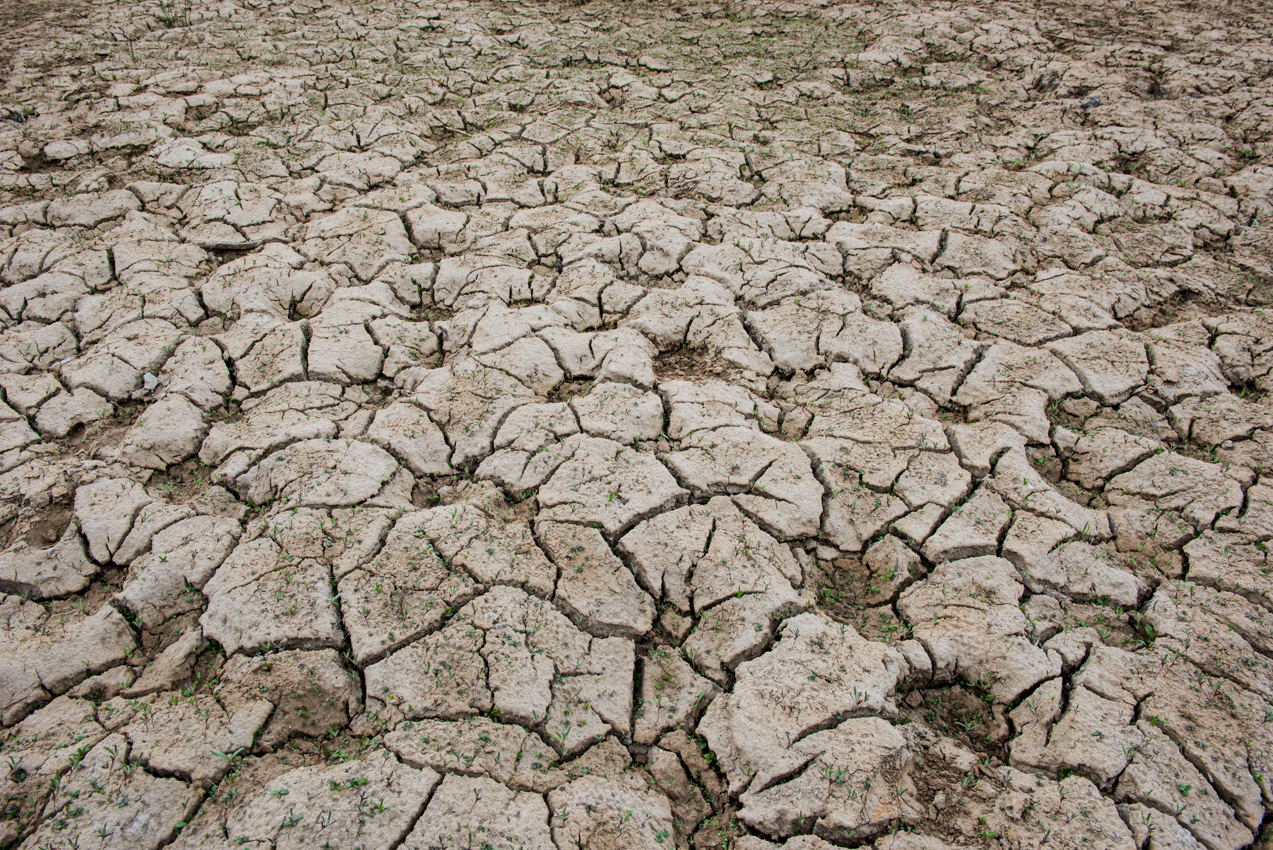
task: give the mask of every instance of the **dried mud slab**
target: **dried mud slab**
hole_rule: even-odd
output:
[[[1267,549],[1273,539],[1273,99],[1269,91],[1273,14],[1257,2],[1106,6],[822,2],[333,4],[323,0],[112,0],[60,10],[21,0],[0,17],[0,612],[0,847],[219,850],[246,847],[826,850],[830,848],[1247,848],[1273,841],[1273,586]]]

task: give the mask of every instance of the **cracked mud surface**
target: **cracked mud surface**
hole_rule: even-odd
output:
[[[715,4],[107,1],[85,6],[12,3],[0,16],[0,441],[0,848],[682,848],[1208,848],[1273,847],[1273,479],[1273,50],[1273,14],[1261,3],[860,4],[747,2]]]

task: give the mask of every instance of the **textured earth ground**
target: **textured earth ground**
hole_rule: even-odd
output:
[[[1258,2],[637,3],[101,0],[4,4],[0,132],[0,848],[640,848],[1232,848],[1273,845],[1273,478],[1273,99],[1273,8]]]

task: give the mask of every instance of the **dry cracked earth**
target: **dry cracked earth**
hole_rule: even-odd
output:
[[[0,846],[102,850],[320,848],[582,850],[1081,848],[1273,847],[1273,477],[1273,124],[1273,10],[1258,1],[636,3],[103,0],[90,4],[14,3],[5,11],[0,136]]]

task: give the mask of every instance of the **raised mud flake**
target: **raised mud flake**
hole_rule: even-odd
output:
[[[79,350],[78,341],[72,332],[62,323],[44,324],[33,322],[24,322],[7,330],[0,344],[0,362],[11,371],[24,372],[32,368],[47,371],[67,358],[75,357]]]
[[[949,518],[928,538],[923,547],[924,556],[934,562],[939,562],[997,554],[1000,536],[1010,523],[1011,511],[1001,498],[988,488],[980,487],[967,502],[956,507]]]
[[[1213,449],[1213,453],[1219,460],[1253,469],[1273,468],[1273,430],[1258,430],[1252,433],[1250,440],[1235,442],[1229,449],[1222,445]]]
[[[648,790],[637,780],[620,774],[605,778],[598,776],[583,776],[549,793],[548,802],[552,815],[550,821],[554,841],[558,847],[567,846],[598,849],[623,847],[635,850],[662,850],[672,838],[674,828],[670,803],[664,795]]]
[[[200,323],[206,315],[193,289],[189,288],[185,279],[164,274],[143,274],[105,293],[87,295],[77,301],[75,319],[81,334],[82,347],[107,341],[116,341],[146,324],[170,325],[177,328]]]
[[[1266,655],[1273,649],[1273,633],[1263,610],[1241,596],[1207,587],[1172,587],[1165,585],[1160,587],[1144,608],[1143,621],[1156,637],[1156,646],[1188,659],[1198,668],[1209,675],[1225,678],[1273,702],[1273,664]]]
[[[341,607],[355,662],[362,664],[391,652],[439,626],[448,609],[459,607],[480,592],[480,586],[464,571],[445,562],[430,540],[428,514],[412,513],[404,515],[394,526],[379,553],[356,569],[337,575],[337,589],[341,597]]]
[[[757,594],[771,596],[775,601],[792,602],[797,595],[793,588],[803,585],[802,569],[788,549],[764,531],[725,497],[714,497],[706,507],[715,520],[709,547],[695,565],[691,586],[694,609],[697,614],[728,599]]]
[[[740,835],[735,840],[734,846],[740,850],[776,850],[781,847],[790,850],[830,850],[836,846],[814,835],[797,835],[780,844],[750,835]],[[898,842],[895,850],[952,850],[951,846],[925,836],[921,836],[909,833],[880,838],[880,843],[871,846],[894,850],[894,842]]]
[[[120,695],[131,697],[148,695],[165,691],[173,691],[184,685],[188,686],[193,679],[191,674],[200,654],[208,645],[202,634],[202,629],[197,626],[174,635],[175,639],[156,655],[149,665],[130,683],[121,679],[118,685],[105,681],[84,683],[78,693],[95,694],[104,699]],[[170,634],[177,633],[176,628]]]
[[[113,608],[107,604],[91,616],[69,621],[52,617],[40,606],[13,596],[0,597],[0,622],[6,626],[0,633],[0,717],[7,725],[17,722],[53,694],[62,694],[91,675],[105,671],[125,662],[138,650],[127,621]]]
[[[180,520],[155,533],[150,543],[150,552],[133,560],[123,587],[115,596],[116,602],[124,606],[148,628],[152,628],[177,615],[199,609],[203,603],[202,596],[196,592],[202,589],[234,548],[241,533],[240,525],[232,519],[197,516]]]
[[[734,692],[713,701],[698,728],[708,742],[728,780],[731,793],[761,792],[800,769],[812,759],[810,755],[795,747],[810,734],[843,718],[874,714],[895,715],[894,689],[908,668],[901,655],[885,645],[867,641],[849,626],[833,623],[814,613],[805,613],[782,623],[778,644],[757,659],[739,664]]]
[[[1034,282],[1030,287],[1032,294],[1038,294],[1041,307],[1072,321],[1081,316],[1088,327],[1079,329],[1098,329],[1102,327],[1113,327],[1115,320],[1125,320],[1146,303],[1148,296],[1143,283],[1133,274],[1102,274],[1099,278],[1061,268],[1037,271]]]
[[[545,396],[564,380],[565,374],[561,368],[551,347],[543,340],[535,336],[527,336],[498,351],[476,356],[478,362],[506,373],[541,396]],[[620,376],[608,375],[613,380]]]
[[[417,768],[430,768],[440,773],[487,777],[516,790],[545,790],[552,781],[551,770],[556,763],[557,754],[539,735],[520,726],[495,722],[484,717],[477,716],[457,721],[424,719],[401,727],[385,736],[385,745],[405,763]]]
[[[1126,820],[1136,842],[1149,850],[1201,850],[1204,846],[1175,817],[1167,817],[1157,810],[1141,803],[1124,804],[1119,810],[1127,813]]]
[[[806,609],[810,603],[793,588],[803,583],[802,569],[786,548],[752,522],[727,497],[717,496],[705,506],[692,505],[661,514],[637,527],[620,541],[620,546],[634,561],[637,572],[648,587],[662,591],[662,601],[683,615],[698,614],[702,621],[685,642],[686,656],[702,674],[720,684],[726,680],[726,670],[753,656],[770,640],[777,618]]]
[[[882,477],[891,480],[905,467],[906,455],[899,457],[888,448],[877,448],[835,439],[813,438],[803,442],[801,446],[813,460],[815,472],[827,495],[821,523],[821,533],[828,541],[845,551],[860,552],[871,539],[907,512],[906,504],[894,495],[874,489],[868,483],[868,475],[877,481]]]
[[[538,497],[541,519],[582,523],[598,523],[605,533],[611,535],[622,533],[638,521],[681,500],[686,494],[665,467],[653,456],[608,440],[575,435],[565,442],[574,449],[570,460],[562,464],[541,488]]]
[[[1073,372],[1046,350],[1024,347],[1008,341],[999,341],[987,349],[954,395],[953,402],[968,407],[968,422],[992,421],[1005,423],[1035,442],[1049,442],[1050,424],[1046,412],[1046,403],[1083,391],[1083,386]]]
[[[853,294],[832,289],[816,291],[789,297],[767,309],[746,314],[747,325],[760,339],[781,373],[790,375],[794,370],[808,371],[830,360],[852,362],[870,375],[885,373],[902,356],[902,340],[899,331],[891,323],[872,319],[862,314],[860,300]]]
[[[120,189],[101,194],[91,193],[70,198],[56,200],[50,204],[47,214],[49,222],[55,226],[67,226],[92,227],[104,221],[124,216],[126,212],[140,210],[141,204],[136,195],[129,191]]]
[[[54,375],[37,372],[28,374],[8,373],[0,375],[0,385],[3,389],[5,401],[16,413],[29,417],[34,416],[43,403],[64,389]]]
[[[995,473],[987,482],[990,488],[1015,510],[1029,512],[1066,523],[1078,534],[1097,540],[1107,540],[1112,534],[1110,523],[1104,512],[1085,507],[1067,498],[1052,486],[1029,461],[1024,452],[1013,449],[1005,453],[995,466]]]
[[[416,825],[402,845],[407,850],[428,850],[435,847],[444,847],[458,835],[472,842],[471,846],[514,847],[530,850],[555,850],[549,827],[549,811],[547,803],[540,794],[512,790],[488,778],[448,775],[442,781]]]
[[[230,374],[219,346],[213,341],[198,337],[192,337],[181,344],[159,371],[159,386],[164,392],[180,393],[206,412],[221,406],[230,390]]]
[[[529,522],[511,517],[500,504],[483,504],[460,505],[459,509],[449,506],[432,509],[428,532],[444,558],[466,569],[483,585],[508,584],[518,586],[533,594],[545,597],[551,593],[556,579],[556,569],[536,543]]]
[[[1136,754],[1120,778],[1114,795],[1121,801],[1135,801],[1156,809],[1163,819],[1173,817],[1205,846],[1214,850],[1232,850],[1249,845],[1254,837],[1251,831],[1237,821],[1232,810],[1209,786],[1204,775],[1182,755],[1178,747],[1160,730],[1144,719],[1135,724],[1141,738],[1136,747]]]
[[[779,372],[787,376],[796,370],[809,371],[825,362],[825,356],[818,348],[819,337],[829,329],[832,338],[843,324],[843,315],[860,310],[860,300],[853,294],[830,290],[789,298],[764,310],[748,312],[743,320],[772,357]]]
[[[603,636],[618,636],[636,639],[648,633],[653,624],[656,609],[649,596],[637,583],[632,573],[614,554],[599,530],[573,524],[540,521],[535,529],[546,550],[559,570],[554,599],[561,608],[588,632]]]
[[[986,345],[967,338],[962,330],[936,311],[926,307],[917,306],[906,308],[897,320],[906,341],[907,356],[889,372],[890,380],[914,387],[923,392],[939,405],[948,403],[963,379],[973,367],[981,350]]]
[[[1066,524],[1022,511],[1016,516],[1002,547],[1003,557],[1014,563],[1020,572],[1027,588],[1034,593],[1058,593],[1077,600],[1094,600],[1127,608],[1136,608],[1150,590],[1145,582],[1136,576],[1116,566],[1117,555],[1114,547],[1108,544],[1098,547],[1073,538],[1076,532]]]
[[[639,270],[650,276],[657,277],[675,272],[682,260],[694,244],[701,239],[703,231],[702,223],[698,220],[674,213],[670,208],[654,200],[641,200],[630,206],[613,219],[614,226],[622,233],[632,233],[640,237],[643,251],[637,264]]]
[[[338,285],[325,271],[301,270],[306,258],[280,243],[268,243],[258,252],[233,260],[218,268],[201,287],[203,302],[214,314],[229,315],[236,307],[243,313],[257,312],[271,314],[283,320],[293,316],[308,317],[317,315]]]
[[[1144,343],[1139,335],[1120,330],[1116,331],[1095,331],[1051,344],[1047,348],[1077,374],[1086,391],[1105,405],[1117,405],[1128,399],[1134,391],[1144,385],[1149,371],[1149,364]]]
[[[981,332],[1012,341],[1021,345],[1033,347],[1073,334],[1071,326],[1052,315],[1023,301],[1011,298],[973,302],[959,314],[959,322],[966,326],[971,325]]]
[[[391,847],[400,844],[442,777],[428,768],[420,770],[399,763],[390,754],[383,752],[329,767],[305,767],[282,774],[264,786],[243,805],[232,810],[224,826],[225,845],[268,843],[279,850],[302,850],[329,843],[335,847]]]
[[[290,445],[265,459],[236,482],[241,495],[249,502],[260,505],[277,502],[286,507],[345,507],[360,504],[371,506],[400,507],[409,503],[410,477],[387,452],[374,444],[353,440],[308,440]]]
[[[114,331],[80,358],[63,367],[63,378],[71,388],[85,387],[113,400],[129,399],[134,391],[141,388],[143,374],[155,374],[184,335],[168,322],[150,318],[130,323]]]
[[[729,671],[761,653],[770,642],[775,631],[785,618],[812,608],[814,603],[810,596],[787,591],[781,586],[777,592],[749,594],[727,599],[703,612],[696,627],[682,645],[686,656],[698,671],[722,687],[727,685]]]
[[[413,322],[392,315],[370,321],[371,333],[376,342],[386,353],[381,369],[385,377],[394,378],[404,370],[427,364],[438,354],[439,346],[438,337],[428,322]]]
[[[639,524],[620,539],[618,547],[632,559],[642,583],[661,601],[688,615],[691,611],[691,577],[696,563],[705,553],[716,522],[706,506],[690,505],[659,514]]]
[[[1156,441],[1134,435],[1117,428],[1107,427],[1098,427],[1080,434],[1068,454],[1065,471],[1066,477],[1089,489],[1102,489],[1109,478],[1125,471],[1146,459],[1160,448],[1160,444]]]
[[[699,495],[734,492],[737,504],[778,537],[785,540],[815,535],[820,525],[823,488],[814,474],[808,457],[796,446],[761,433],[737,427],[730,427],[695,434],[681,441],[681,450],[668,456],[668,464]]]
[[[397,706],[407,719],[430,718],[456,719],[489,711],[492,706],[492,696],[486,680],[486,669],[478,653],[484,642],[484,634],[467,622],[457,620],[433,635],[426,636],[366,668],[365,679],[368,699]]]
[[[1012,426],[998,422],[984,422],[976,424],[951,426],[949,430],[950,443],[962,466],[979,479],[989,474],[992,469],[992,461],[996,460],[1007,450],[1015,448],[1024,451],[1026,446],[1026,438]]]
[[[64,696],[56,699],[27,717],[13,728],[6,746],[9,769],[0,780],[0,799],[4,799],[13,819],[45,806],[52,791],[50,781],[62,775],[92,747],[109,733],[96,720],[96,706],[87,700]]]
[[[1048,742],[1045,750],[1037,732],[1029,749],[1013,745],[1013,761],[1054,771],[1060,768],[1078,770],[1100,782],[1119,781],[1113,791],[1116,799],[1148,802],[1169,817],[1175,816],[1208,847],[1238,847],[1249,841],[1249,816],[1236,819],[1230,805],[1235,788],[1229,753],[1200,758],[1211,746],[1198,747],[1195,734],[1182,740],[1177,733],[1199,729],[1194,698],[1180,699],[1190,674],[1170,667],[1155,672],[1156,661],[1143,666],[1138,658],[1103,648],[1095,652],[1078,676],[1076,687],[1059,721],[1052,727],[1057,711],[1042,719]],[[1206,738],[1225,738],[1230,729],[1247,725],[1240,719],[1246,708],[1216,704],[1205,710],[1211,720],[1225,719],[1226,728],[1205,733]],[[1144,717],[1136,722],[1134,704],[1126,701],[1135,694],[1148,701],[1140,711]],[[1254,788],[1248,785],[1238,795],[1239,812],[1250,811],[1242,806]],[[1112,673],[1131,673],[1118,684],[1107,679],[1102,665]],[[1156,692],[1145,693],[1145,672],[1158,682]],[[1236,766],[1239,771],[1245,772],[1245,751]],[[1173,716],[1159,712],[1168,706],[1173,706]],[[1197,771],[1198,765],[1208,772],[1207,779]],[[1217,798],[1216,787],[1225,797]]]
[[[109,401],[86,387],[80,387],[71,392],[61,392],[43,404],[36,415],[36,426],[42,436],[48,437],[62,438],[81,426],[87,426],[111,414],[114,408]]]
[[[1264,391],[1273,386],[1269,376],[1270,370],[1273,366],[1273,348],[1270,344],[1270,317],[1266,311],[1257,310],[1208,319],[1203,323],[1214,336],[1212,348],[1220,358],[1225,377],[1234,384],[1253,384]]]
[[[578,418],[581,429],[592,436],[609,439],[627,445],[657,438],[663,432],[663,402],[655,393],[644,392],[629,384],[607,382],[595,384],[588,395],[573,398],[569,404]]]
[[[308,227],[301,251],[312,259],[319,260],[329,265],[344,264],[361,280],[370,281],[391,262],[407,262],[414,250],[400,218],[393,213],[356,207],[342,210],[312,222]]]
[[[830,839],[871,838],[904,814],[902,797],[913,760],[902,735],[886,720],[876,717],[849,718],[828,731],[815,732],[792,745],[793,750],[809,760],[797,776],[766,788],[749,789],[741,795],[739,819],[771,837],[786,837],[805,829],[812,818],[814,834]]]
[[[1000,835],[1014,834],[1033,844],[1072,848],[1100,846],[1116,850],[1132,850],[1136,847],[1129,830],[1112,801],[1107,798],[1085,777],[1071,776],[1058,782],[1017,769],[1001,767],[994,771],[1005,787],[986,808],[973,805],[964,797],[953,820],[964,830],[993,832]]]
[[[534,256],[532,247],[523,232],[511,232],[484,238],[489,253],[474,252],[455,258],[447,258],[440,261],[432,292],[434,303],[457,310],[484,305],[490,301],[510,299],[514,302],[527,302],[548,291],[548,282],[537,276],[525,264]]]
[[[534,332],[552,327],[562,327],[569,322],[552,307],[536,306],[514,309],[510,309],[497,301],[486,307],[474,328],[469,344],[474,355],[488,355],[507,348],[519,341],[533,336]]]
[[[897,604],[899,612],[913,626],[915,638],[922,642],[934,660],[934,682],[948,682],[957,677],[990,691],[999,702],[1010,703],[1045,679],[1058,674],[1042,650],[1032,645],[1025,636],[1026,619],[1017,606],[1024,591],[1015,567],[1001,558],[986,556],[939,564],[927,578],[903,592]]]
[[[1247,533],[1264,541],[1273,536],[1273,487],[1268,486],[1269,482],[1268,478],[1260,478],[1259,483],[1246,489],[1246,507],[1241,514],[1227,514],[1216,520],[1216,531]]]
[[[1097,233],[1111,236],[1115,246],[1129,265],[1139,268],[1159,266],[1176,266],[1188,260],[1194,255],[1193,240],[1191,233],[1175,222],[1142,225],[1129,222],[1127,218],[1121,218],[1103,227]]]
[[[1014,256],[1012,250],[1001,241],[965,234],[955,231],[948,231],[942,252],[934,261],[934,265],[952,270],[959,276],[985,275],[998,280],[1006,279],[1022,266]]]
[[[1201,322],[1191,320],[1146,331],[1146,345],[1151,364],[1151,371],[1147,379],[1148,388],[1168,403],[1175,403],[1189,397],[1202,397],[1227,393],[1229,389],[1220,355],[1211,350],[1211,332]]]
[[[287,560],[275,542],[259,538],[240,544],[230,555],[203,589],[210,602],[200,621],[206,637],[219,642],[229,655],[241,651],[251,653],[267,649],[298,649],[343,648],[345,641],[340,629],[330,567],[311,559]]]
[[[424,248],[438,248],[453,254],[462,247],[463,241],[460,237],[469,216],[462,212],[443,209],[427,203],[405,213],[411,239],[416,246]]]
[[[729,290],[709,278],[694,275],[676,290],[652,290],[630,310],[623,323],[624,327],[638,331],[654,343],[660,351],[674,350],[685,345],[693,325],[712,325],[723,320],[739,321],[739,311]]]
[[[208,466],[222,463],[235,452],[243,452],[242,458],[224,470],[235,478],[266,451],[277,449],[296,441],[335,437],[342,423],[359,410],[351,391],[327,382],[296,382],[277,387],[261,397],[244,400],[241,419],[215,423],[212,427],[200,450],[199,459]]]
[[[929,504],[893,522],[890,527],[900,536],[914,546],[921,546],[947,516],[945,509],[935,504]]]
[[[1104,697],[1088,688],[1076,687],[1064,703],[1064,713],[1060,713],[1060,704],[1052,706],[1053,689],[1046,683],[1025,699],[1025,704],[1040,715],[1034,721],[1034,732],[1014,741],[1010,745],[1013,765],[1043,770],[1054,775],[1064,768],[1081,774],[1105,787],[1122,774],[1130,762],[1141,737],[1132,726],[1136,718],[1130,706]],[[1013,716],[1021,717],[1020,708]]]
[[[1189,562],[1189,580],[1241,595],[1267,609],[1273,609],[1273,570],[1268,565],[1266,548],[1246,535],[1216,533],[1208,531],[1184,545],[1183,551]]]
[[[176,775],[207,788],[219,781],[231,768],[229,760],[217,755],[251,747],[256,734],[274,709],[269,702],[262,700],[241,703],[227,710],[211,695],[172,699],[177,694],[158,694],[132,701],[119,697],[107,703],[102,710],[104,722],[108,729],[122,732],[129,742],[133,757],[140,760],[150,770],[163,775]]]
[[[825,236],[825,241],[836,247],[845,258],[845,271],[858,278],[870,279],[894,265],[896,255],[901,254],[925,264],[930,264],[936,257],[940,249],[942,234],[940,230],[906,230],[873,223],[856,224],[848,222],[837,222],[830,227]]]
[[[1211,464],[1169,452],[1154,455],[1130,470],[1111,479],[1105,489],[1105,497],[1112,506],[1133,506],[1146,503],[1161,510],[1175,510],[1199,530],[1210,526],[1221,511],[1239,508],[1243,503],[1242,485],[1251,481],[1253,475],[1244,469]]]
[[[218,336],[218,341],[233,363],[236,381],[251,393],[261,393],[283,383],[305,379],[305,336],[302,324],[297,322],[290,323],[267,314],[251,313],[242,317],[226,332]]]
[[[448,460],[452,452],[441,431],[423,410],[407,402],[396,402],[377,412],[367,432],[368,439],[400,458],[412,472],[419,476],[430,475],[445,475],[452,472]]]
[[[495,710],[502,720],[543,729],[544,736],[558,752],[569,755],[580,753],[612,731],[630,735],[634,654],[631,642],[618,638],[591,638],[549,604],[512,587],[497,587],[470,603],[441,631],[425,637],[366,669],[368,699],[392,704],[409,718],[457,719]]]
[[[1168,734],[1189,761],[1205,771],[1210,784],[1234,810],[1238,820],[1249,829],[1257,829],[1262,815],[1262,789],[1267,789],[1266,768],[1273,756],[1273,742],[1262,718],[1270,705],[1258,695],[1222,679],[1211,678],[1183,659],[1173,662],[1172,654],[1156,650],[1133,654],[1096,644],[1074,678],[1074,685],[1095,693],[1111,707],[1112,715],[1128,725],[1137,714]],[[1062,745],[1055,748],[1061,760],[1071,759]],[[1084,747],[1091,747],[1091,732],[1078,732],[1087,737]],[[1128,760],[1131,755],[1118,752],[1118,758]],[[1075,746],[1074,753],[1080,755],[1086,751]]]
[[[958,304],[961,287],[956,280],[922,274],[909,264],[897,263],[889,267],[871,283],[870,295],[887,302],[898,312],[916,306],[928,307],[947,318],[953,318]]]
[[[636,719],[634,739],[639,743],[648,745],[656,743],[664,733],[674,728],[692,728],[693,716],[720,693],[714,684],[695,673],[692,667],[683,660],[675,647],[660,645],[654,647],[643,661],[641,686],[636,706]]]
[[[61,793],[49,804],[43,824],[27,839],[31,846],[88,846],[92,844],[113,850],[155,850],[171,841],[178,829],[196,810],[204,794],[177,779],[156,777],[134,765],[125,775],[125,766],[133,764],[138,757],[123,734],[115,734],[96,744],[73,771],[66,773],[61,781]]]
[[[23,545],[0,555],[0,591],[23,595],[38,600],[64,597],[84,590],[100,571],[99,565],[90,560],[76,526],[73,522],[67,528],[58,542],[44,550],[32,549]]]
[[[50,271],[29,280],[5,288],[0,294],[0,307],[13,319],[19,321],[26,319],[47,323],[56,322],[61,318],[74,311],[77,301],[89,291],[82,280],[76,276],[58,271]]]
[[[1188,440],[1199,446],[1212,447],[1231,441],[1247,439],[1258,429],[1265,430],[1273,427],[1273,417],[1265,406],[1251,402],[1227,392],[1223,392],[1203,398],[1189,398],[1169,408],[1168,415],[1172,425],[1184,440]]]
[[[891,322],[874,319],[860,312],[847,313],[840,328],[824,327],[818,338],[818,349],[825,353],[831,362],[848,362],[854,364],[866,374],[874,376],[886,375],[903,355],[904,351],[901,331]]]
[[[103,478],[82,486],[76,492],[76,516],[90,552],[94,559],[100,562],[109,562],[114,551],[118,549],[131,527],[138,512],[153,501],[140,483],[124,478]]]
[[[529,493],[543,484],[552,473],[572,455],[575,447],[573,443],[564,444],[558,441],[580,432],[578,420],[570,407],[564,401],[545,404],[526,404],[513,410],[504,421],[495,437],[495,452],[479,466],[476,474],[479,479],[491,480],[515,494]]]
[[[333,299],[321,313],[309,322],[310,332],[306,356],[308,375],[317,380],[327,380],[342,384],[357,384],[371,381],[379,376],[386,353],[376,342],[368,328],[370,322],[383,316],[385,311],[377,305],[363,301]]]
[[[39,667],[32,657],[24,657],[22,651],[39,646],[39,631],[48,617],[47,612],[37,603],[10,595],[0,596],[0,618],[5,628],[0,635],[0,643],[6,651],[0,659],[0,722],[11,725],[19,721],[50,698],[41,681]]]
[[[450,461],[453,467],[461,468],[480,461],[491,453],[495,436],[501,424],[511,411],[519,406],[536,400],[534,392],[503,372],[487,367],[467,358],[459,358],[446,366],[427,372],[415,388],[413,400],[430,413],[431,420],[442,429],[452,450]]]
[[[888,488],[905,467],[907,460],[899,460],[899,456],[921,449],[946,450],[949,445],[940,422],[918,415],[898,399],[885,399],[867,390],[856,367],[849,364],[833,364],[830,370],[797,391],[797,400],[807,407],[813,418],[806,437],[837,438],[878,450],[887,458],[886,466],[891,474],[877,478],[872,475],[866,482],[873,487]],[[865,473],[874,472],[872,467],[861,469]]]
[[[688,773],[676,752],[652,746],[646,758],[646,772],[652,781],[650,785],[666,795],[672,807],[676,835],[691,836],[700,830],[700,825],[715,811],[702,790],[689,779]],[[704,825],[704,832],[711,827]]]
[[[912,456],[906,470],[898,479],[894,487],[895,492],[913,509],[932,503],[949,506],[961,501],[969,494],[971,475],[961,467],[958,456],[950,452],[920,452]]]
[[[217,695],[219,700],[236,711],[253,702],[264,700],[273,704],[274,709],[257,739],[257,745],[266,750],[278,748],[296,735],[319,738],[336,729],[343,728],[362,706],[362,688],[358,677],[342,664],[339,653],[329,649],[316,651],[286,651],[258,657],[235,656],[226,663]]]
[[[678,380],[661,382],[659,389],[670,408],[667,433],[672,440],[683,440],[696,432],[729,427],[743,427],[771,433],[777,429],[779,412],[773,405],[744,388],[716,380],[705,381],[700,383]]]
[[[172,465],[193,457],[199,450],[208,431],[204,411],[182,395],[173,394],[152,403],[129,429],[120,446],[121,458],[132,465],[162,471]]]

